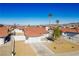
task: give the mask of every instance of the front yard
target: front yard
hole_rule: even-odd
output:
[[[63,53],[67,52],[65,53],[70,52],[79,51],[79,45],[77,45],[73,43],[67,41],[63,39],[60,39],[56,40],[54,42],[50,43],[43,43],[49,47],[47,48],[49,48],[55,53]]]

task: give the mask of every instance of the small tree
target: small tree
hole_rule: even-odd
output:
[[[54,39],[56,39],[60,37],[61,36],[61,32],[59,28],[59,26],[54,29],[54,34],[53,32]]]
[[[56,21],[57,25],[57,26],[54,30],[53,36],[55,40],[56,39],[59,38],[61,35],[61,31],[59,27],[59,20]]]

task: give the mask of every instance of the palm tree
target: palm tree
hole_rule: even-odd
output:
[[[49,29],[51,24],[51,20],[52,14],[51,13],[48,14],[49,22]]]
[[[56,20],[56,24],[59,25],[59,20]]]

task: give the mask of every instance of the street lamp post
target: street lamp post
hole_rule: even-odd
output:
[[[15,39],[13,37],[13,50],[12,53],[14,57],[16,53],[15,48]],[[12,34],[15,35],[15,32]],[[13,30],[14,30],[14,29],[13,28]]]
[[[15,38],[13,41],[13,50],[12,53],[14,57],[16,53],[15,48]]]

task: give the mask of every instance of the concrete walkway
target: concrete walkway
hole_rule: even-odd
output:
[[[41,43],[33,43],[31,44],[32,48],[34,48],[36,50],[38,55],[41,56],[52,56],[54,53],[47,47],[43,44]]]
[[[54,54],[47,46],[42,43],[46,41],[45,40],[43,41],[42,42],[41,37],[31,37],[33,38],[29,38],[29,39],[25,41],[25,43],[29,43],[32,48],[37,55],[40,56],[52,56]]]
[[[37,55],[42,56],[52,56],[54,54],[47,46],[42,43],[47,41],[45,40],[42,41],[42,37],[30,37],[29,39],[25,41],[25,43],[29,43]]]

